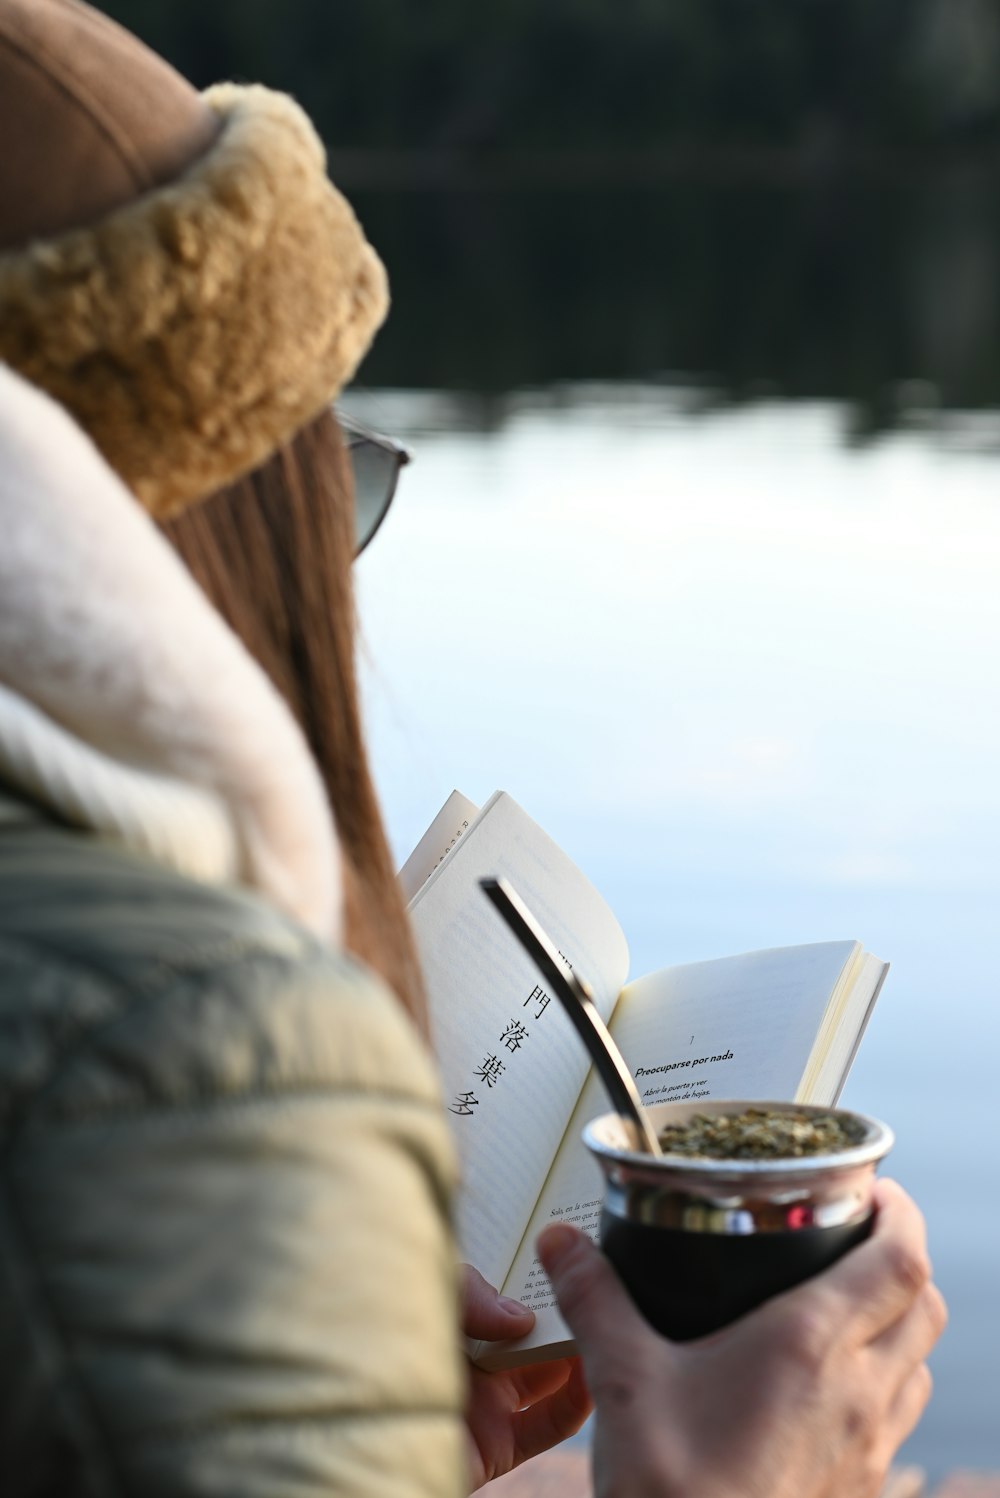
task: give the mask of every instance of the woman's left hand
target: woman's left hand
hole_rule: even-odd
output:
[[[470,1437],[470,1486],[473,1490],[510,1471],[528,1459],[560,1443],[579,1429],[593,1409],[579,1358],[573,1357],[488,1373],[471,1365],[466,1421]],[[462,1329],[467,1337],[499,1342],[528,1334],[534,1322],[534,1313],[517,1302],[501,1297],[474,1268],[465,1264],[462,1297]]]

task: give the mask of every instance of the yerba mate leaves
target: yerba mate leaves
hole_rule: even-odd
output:
[[[658,1134],[661,1147],[666,1154],[719,1159],[766,1159],[795,1158],[831,1153],[851,1148],[863,1139],[865,1131],[861,1123],[848,1117],[831,1114],[814,1115],[763,1108],[749,1108],[737,1114],[697,1115],[683,1123],[665,1125]]]

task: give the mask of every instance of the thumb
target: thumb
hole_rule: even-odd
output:
[[[553,1224],[542,1231],[537,1243],[538,1253],[558,1301],[560,1310],[575,1339],[588,1371],[588,1382],[594,1387],[593,1375],[607,1369],[609,1360],[617,1362],[620,1357],[627,1363],[648,1339],[659,1340],[640,1315],[611,1266],[585,1233],[567,1224]]]
[[[534,1323],[534,1313],[527,1307],[502,1295],[472,1266],[464,1263],[462,1287],[462,1330],[466,1336],[483,1340],[504,1340],[526,1335]]]

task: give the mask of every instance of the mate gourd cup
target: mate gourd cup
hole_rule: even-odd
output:
[[[872,1231],[875,1167],[893,1145],[893,1132],[878,1120],[846,1110],[786,1103],[727,1101],[653,1104],[646,1110],[657,1134],[668,1124],[687,1122],[696,1115],[720,1116],[760,1107],[770,1112],[834,1117],[853,1126],[859,1141],[835,1152],[797,1157],[734,1160],[665,1154],[658,1158],[633,1148],[625,1121],[616,1113],[603,1115],[586,1126],[582,1137],[604,1172],[605,1192],[601,1222],[601,1245],[644,1317],[663,1335],[682,1342],[708,1334],[829,1266]]]

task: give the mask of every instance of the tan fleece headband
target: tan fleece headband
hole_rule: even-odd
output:
[[[202,96],[223,122],[215,143],[182,176],[108,214],[95,224],[0,255],[0,358],[67,407],[152,515],[164,518],[257,466],[322,409],[352,376],[389,306],[385,272],[349,205],[326,178],[324,149],[306,115],[290,98],[264,88],[224,84]]]

